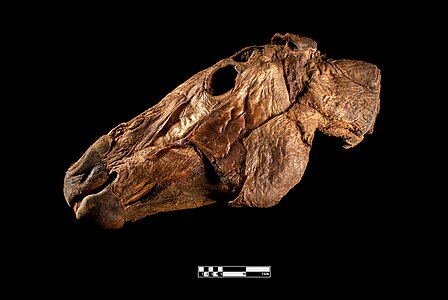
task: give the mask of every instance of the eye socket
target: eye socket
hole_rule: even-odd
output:
[[[227,65],[217,70],[213,73],[209,79],[208,83],[208,87],[207,89],[210,94],[214,96],[218,96],[224,94],[229,91],[233,88],[235,84],[235,80],[238,74],[238,73],[235,69],[235,67],[231,65]]]

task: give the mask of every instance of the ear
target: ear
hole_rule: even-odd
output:
[[[317,50],[317,43],[313,40],[310,38],[297,35],[289,33],[285,33],[284,35],[277,33],[272,36],[271,41],[272,44],[276,44],[280,45],[287,44],[291,50],[297,50],[301,51],[309,49]]]
[[[316,67],[308,83],[309,91],[312,95],[312,100],[310,104],[313,107],[323,115],[325,120],[318,129],[327,135],[341,137],[345,143],[344,147],[349,148],[358,144],[363,139],[364,134],[373,132],[374,125],[380,106],[380,71],[375,65],[361,61],[351,60],[329,60]]]

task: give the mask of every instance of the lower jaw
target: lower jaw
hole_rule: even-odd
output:
[[[117,229],[123,227],[125,220],[125,209],[120,199],[110,190],[109,186],[107,186],[98,193],[86,196],[82,201],[75,204],[74,209],[77,219],[90,219],[99,225],[99,227],[107,229]]]

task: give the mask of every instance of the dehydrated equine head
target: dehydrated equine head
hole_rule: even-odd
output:
[[[307,164],[315,130],[343,139],[345,148],[356,146],[367,133],[372,133],[376,117],[379,111],[380,71],[375,65],[361,61],[328,59],[318,51],[316,42],[309,38],[288,33],[274,35],[268,45],[247,47],[194,75],[165,96],[156,104],[127,122],[120,124],[98,139],[64,175],[64,195],[68,205],[73,208],[77,218],[92,220],[102,228],[119,229],[128,221],[135,221],[155,213],[199,207],[225,199],[230,206],[270,207],[278,203],[301,179]],[[231,76],[230,85],[223,76]]]

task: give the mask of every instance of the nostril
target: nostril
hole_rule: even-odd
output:
[[[112,172],[108,175],[106,180],[102,181],[93,181],[87,186],[86,184],[80,193],[73,195],[69,201],[69,205],[75,207],[75,204],[82,201],[84,197],[85,197],[92,194],[96,194],[100,192],[117,178],[117,172],[113,171],[115,172]],[[92,176],[88,176],[93,173],[91,172],[85,177],[89,178]]]
[[[80,183],[82,183],[88,181],[95,181],[101,178],[107,177],[107,171],[103,163],[99,164],[98,164],[93,167],[86,169],[83,173],[79,175],[80,177]]]
[[[89,168],[83,171],[85,172],[79,175],[81,176],[80,178],[80,182],[85,182],[92,172],[92,171],[94,168],[95,167],[90,167],[92,168]]]
[[[104,156],[109,150],[112,142],[111,138],[106,135],[98,139],[95,143],[90,146],[77,162],[74,163],[67,171],[73,176],[81,175],[89,172],[93,168],[101,162]]]

